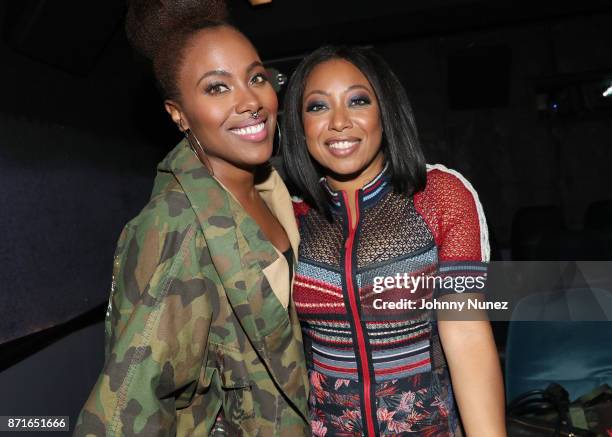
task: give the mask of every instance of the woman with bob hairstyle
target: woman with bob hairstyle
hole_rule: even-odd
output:
[[[198,436],[215,435],[302,436],[308,434],[307,380],[299,322],[289,294],[299,238],[288,192],[277,173],[268,164],[275,134],[278,100],[255,48],[243,34],[225,21],[225,4],[218,0],[132,0],[129,4],[126,29],[132,45],[151,60],[170,117],[185,137],[159,164],[151,198],[139,215],[128,223],[121,234],[116,251],[111,294],[106,319],[106,353],[104,367],[80,415],[74,434],[80,436]]]
[[[483,295],[489,251],[487,225],[475,189],[457,172],[440,165],[425,165],[411,106],[402,85],[386,63],[370,50],[347,47],[322,47],[305,58],[293,74],[285,97],[282,153],[288,177],[303,199],[293,200],[301,238],[293,295],[302,329],[311,389],[309,400],[312,433],[316,436],[355,435],[371,436],[459,436],[505,436],[503,387],[499,362],[489,322],[477,316],[458,322],[456,313],[433,312],[441,303]]]

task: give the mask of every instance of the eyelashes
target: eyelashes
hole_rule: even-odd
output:
[[[269,78],[267,74],[262,72],[254,75],[250,82],[253,84],[262,84],[268,82],[269,82]]]
[[[350,101],[349,99],[349,104],[352,106],[363,106],[371,104],[371,100],[369,96],[365,95],[359,95],[357,96],[351,97]]]
[[[348,100],[347,105],[350,107],[355,107],[366,106],[371,105],[372,101],[370,97],[364,94],[365,95],[359,95],[353,96]],[[307,103],[305,110],[307,112],[319,112],[323,110],[328,109],[328,104],[324,101],[315,101]]]
[[[319,101],[315,102],[312,102],[307,104],[306,108],[306,112],[318,112],[324,109],[326,109],[326,105],[325,102]]]
[[[222,94],[231,90],[230,86],[224,82],[220,81],[216,81],[207,85],[204,89],[204,94],[215,95]],[[261,72],[254,75],[249,81],[249,85],[253,86],[257,86],[265,84],[269,82],[269,79],[266,73]]]
[[[224,92],[229,91],[229,88],[225,83],[221,82],[214,82],[205,87],[205,92],[206,94],[215,95],[220,94]]]

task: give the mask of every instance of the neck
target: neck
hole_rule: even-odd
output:
[[[334,191],[346,191],[349,198],[353,198],[354,192],[360,189],[378,175],[382,170],[384,166],[384,156],[381,150],[362,171],[351,175],[328,175],[326,178],[329,185]]]
[[[241,202],[252,200],[257,194],[255,187],[255,175],[256,167],[242,168],[221,159],[217,159],[209,156],[209,162],[215,178]]]

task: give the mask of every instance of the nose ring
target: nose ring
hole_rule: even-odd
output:
[[[254,111],[256,112],[251,112],[250,117],[254,119],[260,118],[259,117],[259,111]]]

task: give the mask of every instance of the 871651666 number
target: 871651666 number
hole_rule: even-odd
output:
[[[0,432],[7,431],[17,432],[18,431],[69,431],[69,416],[0,416]]]

